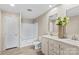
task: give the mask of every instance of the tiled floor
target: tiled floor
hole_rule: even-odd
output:
[[[3,51],[1,54],[2,55],[42,55],[42,52],[41,54],[40,49],[36,50],[31,47],[25,47],[21,48],[16,48],[8,50]]]

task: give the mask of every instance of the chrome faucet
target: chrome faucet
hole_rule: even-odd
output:
[[[73,35],[72,38],[72,40],[78,40],[77,36],[75,35]]]

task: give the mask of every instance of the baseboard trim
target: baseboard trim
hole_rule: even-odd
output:
[[[14,49],[19,47],[11,47],[13,48],[8,48],[4,50],[9,50]]]

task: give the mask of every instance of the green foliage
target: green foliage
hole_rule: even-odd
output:
[[[56,21],[56,25],[66,26],[69,22],[69,17],[65,16],[66,17],[58,17]]]

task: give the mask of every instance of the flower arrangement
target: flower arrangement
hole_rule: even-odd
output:
[[[66,17],[58,17],[56,21],[56,25],[58,25],[58,37],[61,38],[66,38],[66,26],[69,22],[69,17],[65,16]]]
[[[65,16],[66,17],[58,17],[56,21],[56,25],[66,26],[69,22],[69,17]]]

